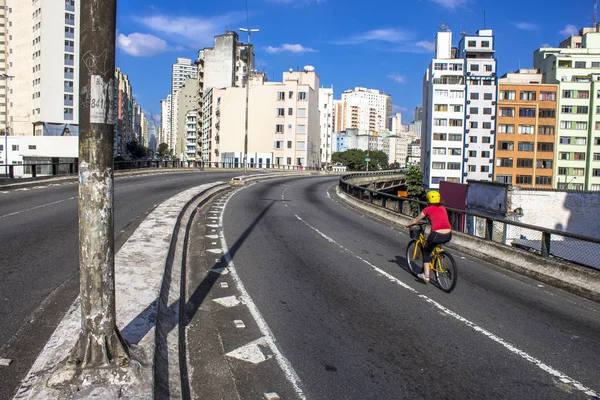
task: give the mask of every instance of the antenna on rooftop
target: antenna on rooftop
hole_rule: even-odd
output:
[[[596,26],[598,18],[598,0],[594,0],[594,4],[593,21],[593,27],[596,28]]]
[[[447,23],[442,22],[439,26],[440,31],[445,32],[446,32],[450,31],[449,27]]]

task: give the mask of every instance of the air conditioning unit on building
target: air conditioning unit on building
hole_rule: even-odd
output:
[[[492,144],[491,146],[490,144],[490,149],[494,149],[495,146]]]
[[[496,117],[495,116],[491,116],[491,119],[494,120],[495,120]]]
[[[467,102],[467,104],[471,104],[471,100],[467,100],[466,104]]]
[[[492,174],[488,174],[488,177],[491,178],[492,178],[493,175]]]
[[[468,142],[466,145],[465,143],[465,148],[468,148],[469,146]]]
[[[463,175],[464,176],[466,177],[468,175],[466,171]]]
[[[468,115],[467,114],[466,119],[470,119],[470,115]]]
[[[468,158],[464,158],[463,162],[464,160],[464,162],[468,162]]]
[[[492,105],[496,105],[497,104],[496,101],[492,101]]]
[[[493,135],[497,132],[495,130],[491,130],[490,134],[491,133]]]
[[[465,133],[469,133],[470,131],[470,129],[466,129],[465,132]]]
[[[493,163],[493,159],[489,159],[489,163],[492,164]]]

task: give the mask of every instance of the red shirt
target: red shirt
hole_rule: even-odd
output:
[[[425,208],[422,212],[426,215],[430,222],[432,231],[436,231],[444,229],[451,229],[451,225],[448,217],[447,210],[444,208],[446,207],[433,205]]]

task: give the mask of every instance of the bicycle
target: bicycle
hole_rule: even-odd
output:
[[[430,265],[430,271],[434,273],[439,288],[445,292],[449,293],[455,288],[457,281],[457,265],[452,255],[446,251],[438,243],[432,253],[432,259]],[[423,250],[427,240],[424,233],[424,227],[428,223],[421,222],[410,228],[410,236],[412,240],[409,242],[406,251],[406,258],[411,272],[416,276],[423,272]]]

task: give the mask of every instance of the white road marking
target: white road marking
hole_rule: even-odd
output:
[[[214,254],[218,254],[222,253],[222,249],[207,249],[206,251]]]
[[[226,354],[226,356],[255,364],[258,364],[267,360],[267,359],[261,349],[261,346],[266,347],[268,346],[267,339],[263,337],[256,340],[238,348]]]
[[[544,363],[540,360],[517,348],[510,343],[461,316],[432,299],[422,294],[402,281],[381,269],[340,244],[305,221],[297,215],[294,216],[329,242],[336,245],[371,267],[375,271],[389,280],[414,293],[446,314],[453,317],[459,321],[509,350],[511,352],[521,357],[556,378],[591,397],[600,397],[598,393],[550,366]]]
[[[245,329],[246,327],[245,323],[241,320],[235,320],[233,321],[236,328],[241,329]]]
[[[223,233],[222,245],[225,255],[225,259],[229,267],[232,276],[236,284],[238,290],[241,294],[241,300],[247,306],[264,338],[265,343],[269,348],[273,354],[279,366],[282,370],[288,380],[294,388],[297,399],[305,400],[306,398],[301,387],[301,381],[290,362],[286,359],[276,345],[274,336],[268,325],[250,296],[238,275],[227,245],[226,240]],[[223,225],[223,213],[220,214],[220,224]],[[225,205],[229,202],[231,195],[226,200]]]
[[[227,282],[221,282],[220,285],[221,288],[228,288],[229,286]]]
[[[211,239],[217,239],[220,237],[217,235],[205,235],[206,238]]]
[[[208,224],[205,226],[212,228],[217,228],[220,226],[216,224]]]
[[[228,297],[217,298],[212,301],[223,306],[229,308],[237,306],[242,303],[234,296],[226,296]]]
[[[25,213],[38,209],[47,207],[53,205],[72,200],[77,199],[77,195],[69,198],[41,205],[27,209],[7,214],[0,216],[0,219],[20,214]]]
[[[0,366],[3,367],[7,367],[12,363],[12,359],[0,358]]]

